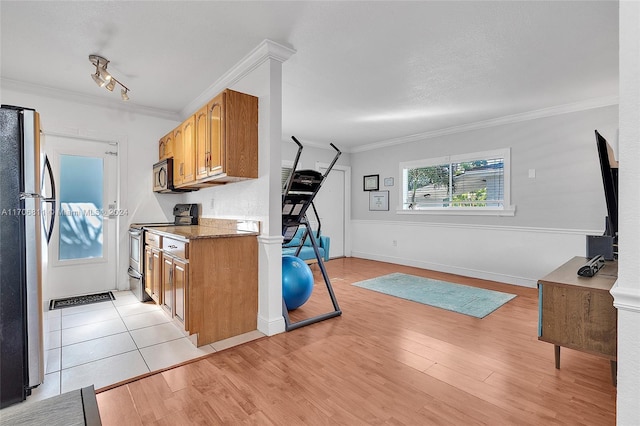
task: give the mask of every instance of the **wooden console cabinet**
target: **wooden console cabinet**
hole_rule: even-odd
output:
[[[612,380],[615,386],[617,371],[617,313],[610,290],[617,279],[617,261],[606,262],[605,266],[593,278],[577,276],[577,270],[590,259],[583,257],[575,257],[538,281],[539,301],[539,326],[538,339],[555,345],[555,367],[560,369],[560,347],[570,348],[606,358],[611,361]]]

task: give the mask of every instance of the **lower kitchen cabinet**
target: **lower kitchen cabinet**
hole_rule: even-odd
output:
[[[255,235],[224,237],[200,237],[191,239],[167,233],[162,233],[162,245],[160,266],[153,272],[159,274],[158,280],[161,284],[159,303],[166,314],[171,316],[175,323],[180,325],[193,343],[200,346],[256,330],[257,326],[258,286],[258,243]]]
[[[180,259],[174,258],[173,261],[173,273],[174,295],[174,317],[184,325],[186,324],[186,305],[188,282],[188,263]]]
[[[162,271],[161,253],[160,249],[147,245],[145,248],[145,276],[144,280],[146,293],[158,304],[161,304],[162,296],[161,269]]]
[[[186,325],[187,303],[187,293],[189,278],[189,265],[186,260],[167,255],[163,255],[163,262],[162,284],[163,288],[163,301],[162,306],[167,313],[175,320],[179,321],[185,330],[189,330]]]

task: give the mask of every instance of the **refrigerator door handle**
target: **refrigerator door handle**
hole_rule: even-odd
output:
[[[49,161],[48,156],[45,156],[45,167],[48,175],[51,188],[51,198],[42,198],[46,203],[51,204],[51,215],[50,220],[48,226],[45,222],[45,215],[42,215],[43,220],[43,224],[45,231],[47,244],[49,243],[51,238],[55,222],[56,208],[56,196],[55,181],[51,165]],[[42,190],[46,189],[45,188],[45,176],[43,173],[42,180]]]

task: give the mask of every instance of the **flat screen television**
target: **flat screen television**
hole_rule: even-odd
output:
[[[614,156],[613,151],[604,137],[596,130],[595,133],[603,183],[606,203],[607,212],[605,236],[613,237],[614,244],[617,244],[618,228],[618,164]]]

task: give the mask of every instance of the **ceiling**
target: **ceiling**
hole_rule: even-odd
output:
[[[131,89],[127,108],[143,107],[148,111],[177,114],[267,38],[297,51],[283,66],[283,139],[293,135],[312,144],[334,143],[347,152],[405,137],[538,110],[618,96],[618,3],[614,1],[489,1],[455,2],[417,1],[357,1],[353,2],[305,1],[280,2],[276,1],[138,1],[116,2],[0,1],[1,24],[1,74],[4,84],[35,84],[76,96],[97,97],[121,106],[119,93],[99,89],[90,77],[93,70],[87,55],[97,53],[109,59],[109,71]]]

